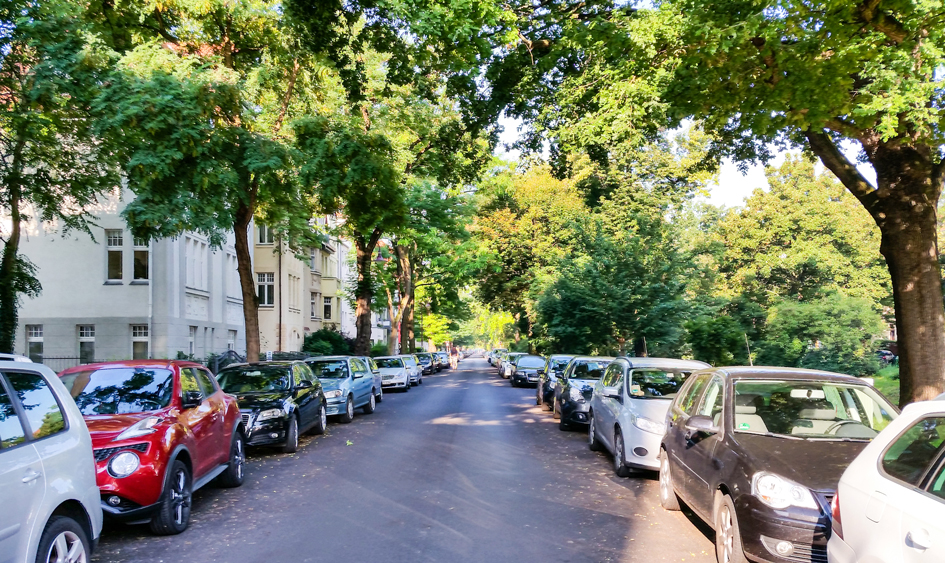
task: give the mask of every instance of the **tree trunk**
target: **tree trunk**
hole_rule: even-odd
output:
[[[397,319],[402,353],[413,353],[414,349],[411,343],[413,336],[413,290],[414,284],[412,263],[410,259],[409,249],[397,243],[393,248],[397,262],[397,281],[401,299]]]
[[[371,346],[371,306],[373,299],[373,283],[371,270],[374,250],[380,237],[380,233],[376,229],[368,240],[362,235],[355,236],[357,275],[356,300],[356,336],[354,350],[354,355],[364,356],[369,355]]]
[[[260,361],[260,340],[258,314],[258,304],[256,290],[256,283],[252,267],[252,257],[250,253],[249,230],[254,214],[252,206],[241,205],[237,212],[237,217],[234,223],[235,246],[243,307],[244,325],[246,345],[246,359],[250,362]]]
[[[20,186],[15,182],[11,182],[9,189],[9,206],[11,217],[11,233],[3,247],[2,258],[0,258],[0,352],[13,353],[14,349],[18,319],[17,289],[19,285],[17,278],[18,263],[17,256],[21,230],[20,199]]]

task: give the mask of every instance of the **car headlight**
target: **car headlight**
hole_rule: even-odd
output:
[[[762,471],[755,474],[752,479],[752,495],[759,499],[765,504],[776,509],[783,509],[791,506],[814,509],[819,508],[809,489],[772,473]]]
[[[129,427],[118,435],[113,441],[119,441],[138,437],[150,434],[158,430],[154,427],[163,420],[159,417],[149,416]]]
[[[325,391],[324,394],[327,400],[328,399],[337,398],[342,396],[342,392],[339,388],[335,390]]]
[[[257,422],[259,422],[271,419],[280,418],[285,415],[285,411],[282,409],[276,408],[261,411],[259,415],[256,419]]]
[[[111,475],[117,478],[122,478],[127,476],[136,471],[140,464],[138,456],[134,453],[129,451],[124,451],[113,457],[108,464],[108,468]]]
[[[646,432],[661,435],[665,434],[666,428],[664,423],[659,422],[640,416],[638,416],[633,418],[633,425]]]
[[[571,400],[575,402],[584,402],[585,400],[581,389],[575,387],[571,387],[569,391],[569,395]]]

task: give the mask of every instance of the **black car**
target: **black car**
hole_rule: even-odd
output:
[[[540,371],[544,369],[546,361],[544,357],[536,355],[526,355],[515,358],[513,363],[510,377],[511,386],[515,387],[529,385],[537,385]]]
[[[430,375],[440,370],[437,367],[438,363],[431,353],[417,353],[415,355],[420,366],[423,375]]]
[[[285,453],[297,452],[299,445],[299,437],[302,432],[323,433],[327,426],[327,404],[321,383],[303,361],[273,361],[248,364],[235,364],[228,366],[219,372],[217,379],[223,391],[237,397],[245,432],[246,444],[250,446],[281,446]]]
[[[555,419],[559,419],[559,429],[564,430],[569,430],[575,425],[585,426],[589,423],[588,413],[594,387],[597,381],[602,377],[608,366],[614,359],[613,357],[585,356],[576,356],[568,365],[563,375],[558,380],[555,387],[553,412]]]
[[[536,405],[540,406],[544,404],[551,411],[553,407],[555,387],[558,378],[562,376],[568,364],[575,355],[556,354],[548,357],[543,371],[539,371],[539,376],[538,383],[536,387]]]
[[[869,441],[899,413],[894,406],[872,387],[855,378],[827,372],[785,368],[739,367],[705,369],[693,373],[677,394],[666,417],[667,432],[663,437],[660,454],[660,505],[669,510],[679,510],[679,498],[716,531],[717,558],[721,562],[827,562],[826,548],[831,529],[831,501],[842,473]]]

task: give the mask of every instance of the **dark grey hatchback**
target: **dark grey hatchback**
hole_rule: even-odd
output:
[[[785,368],[739,367],[705,369],[692,374],[671,405],[660,453],[660,505],[669,510],[679,510],[679,498],[716,530],[717,557],[720,563],[742,563],[749,560],[778,563],[827,563],[826,546],[830,533],[830,503],[842,473],[869,441],[899,414],[897,409],[872,387],[855,378],[827,372]]]

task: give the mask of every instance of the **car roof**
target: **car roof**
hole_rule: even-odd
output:
[[[603,356],[599,356],[581,355],[579,356],[575,356],[571,359],[574,361],[589,360],[601,360],[612,361],[616,359],[615,357]]]
[[[575,355],[571,354],[553,354],[547,357],[550,359],[567,358],[572,358],[576,357]]]
[[[233,367],[257,366],[260,365],[276,365],[289,366],[300,363],[305,363],[301,360],[269,360],[271,361],[247,362],[229,364],[223,368],[221,368],[221,371]]]
[[[668,358],[638,357],[621,357],[616,360],[626,360],[632,368],[641,367],[666,368],[686,368],[696,370],[710,368],[709,364],[700,361]]]
[[[305,359],[304,361],[321,360],[339,360],[353,358],[357,356],[349,355],[326,355],[324,356],[313,356]]]
[[[24,363],[34,363],[30,358],[17,354],[4,353],[0,353],[0,361],[14,361]]]
[[[164,360],[153,359],[149,360],[134,360],[114,361],[84,364],[63,370],[61,373],[72,373],[78,371],[82,371],[104,369],[145,367],[155,368],[170,369],[174,367],[194,367],[205,368],[205,366],[196,362],[181,360]]]
[[[853,376],[820,370],[816,370],[797,368],[760,366],[727,366],[729,367],[708,368],[700,371],[709,371],[721,374],[731,379],[760,379],[783,380],[819,380],[834,381],[846,383],[856,383],[866,385],[867,383]]]
[[[400,358],[407,356],[405,355],[388,355],[384,356],[379,356],[374,358],[372,358],[376,360],[381,359],[402,359]]]

